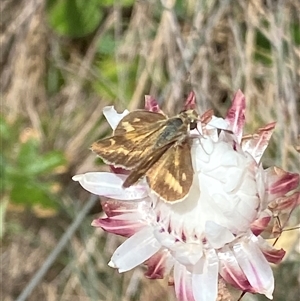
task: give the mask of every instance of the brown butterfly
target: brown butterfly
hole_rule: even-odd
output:
[[[190,150],[190,144],[191,138],[188,133],[197,127],[199,116],[195,110],[187,110],[182,112],[176,116],[169,118],[162,114],[144,110],[136,110],[125,116],[119,123],[111,137],[105,138],[94,143],[91,148],[105,163],[131,170],[123,185],[124,188],[129,187],[145,176],[151,189],[166,202],[174,202],[183,200],[189,192],[193,179],[193,171]]]

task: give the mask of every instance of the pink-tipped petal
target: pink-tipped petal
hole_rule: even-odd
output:
[[[138,213],[139,211],[139,207],[141,210],[143,206],[144,206],[142,202],[131,202],[121,201],[110,199],[105,198],[107,197],[101,197],[101,202],[102,208],[105,213],[108,217],[117,216],[130,213]]]
[[[200,122],[205,125],[206,125],[211,121],[214,116],[212,115],[214,115],[214,111],[211,109],[209,110],[208,110],[202,114],[200,118]]]
[[[174,263],[174,259],[170,256],[170,253],[166,250],[162,250],[155,254],[146,261],[145,264],[147,266],[147,270],[144,275],[148,278],[153,279],[163,279],[165,275],[167,275],[170,271]]]
[[[121,174],[128,175],[130,173],[129,170],[123,169],[125,168],[117,167],[116,167],[112,165],[109,166],[112,173],[117,174]]]
[[[300,192],[294,192],[294,193],[288,196],[276,199],[276,200],[270,203],[269,207],[272,212],[276,212],[289,211],[293,211],[296,207],[300,205]]]
[[[157,252],[158,252],[161,246],[157,241],[153,235],[153,227],[148,226],[135,234],[129,238],[121,245],[117,248],[113,255],[109,264],[110,266],[118,269],[120,273],[130,270],[135,267],[141,264],[147,260]]]
[[[251,223],[251,230],[254,235],[257,236],[259,235],[266,229],[270,222],[272,217],[269,215],[265,215],[267,216],[263,216]]]
[[[175,290],[176,296],[179,301],[195,301],[195,300],[193,296],[192,281],[192,274],[188,271],[187,270],[185,266],[178,263],[175,263],[174,270],[174,280]]]
[[[100,227],[107,232],[126,237],[130,237],[136,233],[142,230],[146,225],[146,223],[142,223],[137,219],[121,219],[118,217],[114,217],[110,218],[104,218],[96,219],[92,222],[92,226],[96,227]]]
[[[291,173],[287,172],[280,168],[276,167],[272,167],[270,168],[269,168],[265,171],[267,179],[268,179],[267,184],[267,192],[272,195],[278,197],[282,196],[291,191],[294,189],[296,189],[299,184],[300,180],[300,175],[296,173]]]
[[[234,254],[232,250],[230,250],[229,246],[225,246],[218,252],[218,256],[220,260],[220,274],[226,282],[227,282],[238,289],[242,291],[252,292],[254,293],[255,292],[241,268],[238,263]]]
[[[238,91],[235,95],[232,101],[232,104],[230,108],[227,113],[225,120],[227,120],[229,123],[231,127],[232,132],[236,135],[237,139],[237,142],[240,142],[242,137],[244,124],[245,124],[245,116],[244,114],[246,105],[245,101],[245,97],[241,90],[238,90]]]
[[[185,102],[184,106],[184,110],[192,110],[196,108],[196,96],[194,92],[192,91],[191,91],[188,96]]]
[[[149,111],[163,114],[163,113],[160,108],[158,104],[158,103],[155,98],[149,95],[146,95],[145,98],[145,109]]]
[[[257,163],[259,163],[264,153],[264,152],[268,145],[274,129],[276,124],[277,123],[273,122],[258,130],[255,134],[243,137],[242,142],[242,147],[244,151],[250,153]]]
[[[282,248],[280,249],[276,249],[268,244],[262,237],[258,237],[259,243],[259,247],[263,253],[268,262],[275,264],[279,264],[282,260],[284,257],[286,253]]]
[[[259,293],[264,294],[270,299],[272,299],[272,295],[274,288],[274,279],[271,267],[270,266],[258,246],[254,241],[258,239],[253,235],[251,240],[245,240],[235,244],[233,247],[233,251],[238,263],[242,269],[252,287],[253,287],[254,291]]]

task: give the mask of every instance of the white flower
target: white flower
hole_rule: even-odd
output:
[[[102,204],[106,216],[93,221],[92,225],[129,238],[114,252],[109,265],[123,273],[143,263],[147,265],[146,276],[153,279],[172,274],[177,298],[182,301],[216,301],[218,294],[218,278],[221,277],[228,283],[243,291],[265,294],[271,300],[274,287],[274,278],[269,262],[279,263],[285,254],[284,250],[277,250],[271,246],[259,235],[270,221],[273,213],[269,205],[284,200],[289,204],[299,204],[299,192],[295,192],[287,197],[286,194],[296,188],[299,183],[299,175],[287,173],[274,167],[265,171],[259,161],[268,143],[275,124],[270,124],[260,130],[254,135],[242,140],[244,121],[245,100],[242,92],[238,91],[225,120],[215,117],[206,125],[200,123],[198,127],[203,133],[193,140],[191,151],[194,173],[193,184],[187,197],[181,202],[170,204],[159,199],[149,188],[145,179],[126,189],[122,189],[122,184],[127,175],[101,172],[78,175],[73,178],[87,190],[95,194],[105,197]],[[120,115],[111,107],[104,109],[104,113],[113,130],[127,111]],[[146,109],[159,111],[159,107],[153,98],[147,97]],[[190,106],[191,97],[192,93],[187,101]],[[219,135],[218,129],[224,129]]]

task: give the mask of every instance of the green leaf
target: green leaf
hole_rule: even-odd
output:
[[[58,206],[49,192],[51,188],[47,185],[40,183],[28,180],[29,179],[21,179],[23,180],[13,183],[15,184],[11,191],[10,195],[10,199],[13,203],[26,205],[27,206],[32,206],[38,204],[44,207],[52,208],[56,208]]]
[[[52,151],[43,156],[38,157],[32,162],[26,166],[26,168],[25,172],[28,174],[32,175],[36,175],[52,171],[53,169],[66,163],[66,160],[63,154],[59,151]]]
[[[41,154],[41,143],[38,139],[31,138],[24,143],[19,141],[19,136],[22,131],[24,126],[19,123],[20,120],[10,125],[0,114],[0,129],[3,146],[0,156],[0,168],[1,194],[11,202],[28,206],[38,205],[45,208],[57,209],[57,204],[55,194],[51,189],[53,182],[53,174],[56,167],[66,164],[66,160],[63,153],[55,150]]]
[[[19,169],[24,169],[29,165],[33,163],[36,159],[38,155],[38,141],[34,139],[31,139],[26,142],[21,144],[20,143],[20,148],[17,160],[17,164]]]
[[[94,31],[97,27],[102,19],[103,13],[100,8],[99,0],[87,0],[89,1],[81,0],[47,0],[47,19],[50,25],[58,34],[67,36],[72,38],[81,37],[85,36]]]
[[[66,163],[66,160],[62,152],[58,151],[51,151],[44,155],[40,155],[38,147],[38,140],[31,139],[26,142],[20,145],[20,149],[17,160],[17,166],[15,171],[19,174],[23,174],[23,176],[33,176],[52,171],[53,169]]]

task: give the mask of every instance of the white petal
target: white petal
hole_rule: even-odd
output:
[[[133,201],[142,199],[148,196],[147,187],[141,184],[134,185],[128,188],[124,189],[122,185],[127,176],[126,175],[109,173],[107,172],[89,172],[91,173],[82,174],[74,176],[72,179],[79,182],[83,188],[92,193],[97,195],[104,196],[115,199],[120,200],[128,200]]]
[[[208,123],[207,128],[208,129],[215,128],[219,129],[228,130],[230,129],[229,123],[225,120],[223,118],[219,118],[214,116],[212,116],[212,118],[210,122]]]
[[[256,243],[252,241],[253,240],[257,240],[257,238],[253,236],[251,240],[243,241],[234,245],[233,248],[234,253],[239,264],[251,285],[257,292],[265,294],[269,299],[272,299],[272,295],[274,288],[274,281],[272,269],[261,251]]]
[[[218,291],[218,268],[219,270],[218,258],[214,250],[210,250],[206,258],[202,257],[202,258],[197,264],[194,269],[192,276],[193,295],[196,301],[214,301],[217,299]]]
[[[157,252],[158,252],[161,246],[154,236],[152,227],[148,227],[138,232],[128,239],[121,245],[117,248],[112,257],[109,265],[115,268],[118,268],[120,273],[130,270],[135,267],[144,262]]]
[[[174,246],[176,239],[174,236],[165,231],[162,232],[160,228],[154,230],[153,234],[157,240],[158,240],[161,245],[169,249],[170,249]]]
[[[218,249],[222,247],[227,243],[231,242],[235,239],[234,235],[226,228],[219,225],[212,221],[207,221],[205,227],[205,229],[206,237],[208,241],[213,248]]]
[[[203,255],[203,248],[202,244],[197,243],[186,243],[176,242],[172,250],[172,254],[176,260],[187,267],[192,266],[193,266],[200,260]]]
[[[211,155],[214,150],[215,145],[214,144],[213,140],[207,137],[201,139],[201,147],[202,147],[204,152],[208,155]]]
[[[194,139],[193,142],[191,149],[191,154],[193,166],[194,171],[196,172],[201,171],[204,163],[208,163],[210,159],[210,155],[205,152],[203,148],[200,140],[196,139]]]
[[[203,247],[202,243],[188,243],[177,241],[175,236],[165,231],[163,232],[158,229],[154,230],[154,235],[163,247],[168,248],[174,258],[183,265],[187,266],[192,266],[199,261],[202,256],[203,252]]]
[[[124,110],[123,113],[117,113],[113,106],[107,106],[103,108],[103,113],[108,122],[112,128],[114,130],[117,126],[121,119],[129,113],[129,111],[128,110]]]

